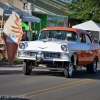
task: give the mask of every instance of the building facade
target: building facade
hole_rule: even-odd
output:
[[[8,3],[20,9],[23,9],[23,2],[22,2],[18,0],[0,0],[0,2],[4,3]]]

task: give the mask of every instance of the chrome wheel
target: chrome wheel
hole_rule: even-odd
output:
[[[23,71],[24,75],[30,75],[32,70],[32,68],[31,68],[29,63],[27,62],[23,62]]]
[[[96,58],[93,63],[93,72],[96,73],[97,69],[97,63]]]
[[[68,72],[70,77],[72,77],[73,73],[73,68],[71,63],[69,66],[69,72]]]
[[[92,63],[93,64],[90,64],[86,66],[87,69],[87,73],[96,73],[97,69],[97,59],[95,57]]]
[[[64,76],[67,78],[71,78],[73,74],[73,67],[71,63],[65,64],[66,68],[65,66],[64,72]]]

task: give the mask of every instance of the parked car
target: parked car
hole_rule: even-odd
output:
[[[88,74],[89,73],[96,73],[97,69],[97,64],[100,59],[100,47],[99,43],[94,43],[92,42],[93,40],[87,31],[79,29],[72,28],[58,27],[49,27],[41,30],[39,35],[38,40],[34,41],[22,41],[19,43],[18,50],[18,58],[24,60],[23,63],[23,73],[26,75],[30,75],[33,68],[38,67],[39,67],[40,64],[45,64],[47,68],[48,68],[51,70],[60,70],[64,72],[64,76],[69,78],[72,77],[73,73],[73,71],[80,67],[84,66],[86,69]]]

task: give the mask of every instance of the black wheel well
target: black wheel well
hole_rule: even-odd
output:
[[[77,57],[77,61],[76,62],[78,66],[78,58],[77,54],[75,53],[73,53],[71,57],[71,60],[73,64],[74,62],[74,55],[76,55]]]
[[[28,62],[25,58],[24,61],[26,64]]]
[[[95,56],[94,59],[96,59],[97,63],[99,60],[98,56]]]

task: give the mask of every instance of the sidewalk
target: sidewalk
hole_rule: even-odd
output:
[[[0,67],[0,71],[3,70],[21,70],[22,72],[22,68],[23,64],[19,64],[15,65],[11,65],[13,66],[7,65],[1,65]],[[40,70],[42,69],[43,70],[47,67],[41,64],[40,65],[39,64],[40,68],[36,68],[36,69],[34,67],[34,70]]]
[[[13,66],[7,65],[2,65],[0,66],[0,70],[22,70],[22,64],[17,64],[19,65],[11,65]]]

